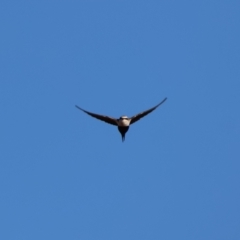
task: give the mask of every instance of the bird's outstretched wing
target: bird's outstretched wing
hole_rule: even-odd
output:
[[[108,123],[113,125],[117,125],[117,119],[106,116],[101,115],[89,112],[83,109],[76,105],[75,104],[76,108],[77,108],[91,116],[98,119],[102,121],[104,121]]]
[[[132,117],[131,118],[130,124],[132,124],[136,122],[141,119],[141,118],[145,116],[153,111],[168,99],[166,98],[164,99],[157,105],[150,109],[136,115]]]

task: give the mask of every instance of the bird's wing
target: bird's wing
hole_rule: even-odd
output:
[[[131,118],[130,124],[132,124],[136,122],[141,119],[141,118],[145,116],[153,111],[168,99],[166,98],[164,99],[157,105],[150,109],[136,115],[132,117]]]
[[[98,119],[102,121],[104,121],[108,123],[113,125],[117,125],[117,120],[113,118],[106,116],[101,115],[89,112],[83,109],[76,105],[77,108],[91,116]]]

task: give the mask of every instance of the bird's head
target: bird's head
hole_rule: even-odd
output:
[[[122,120],[127,119],[125,120],[129,119],[127,116],[121,116],[120,119]]]

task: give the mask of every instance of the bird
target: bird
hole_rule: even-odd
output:
[[[147,110],[137,114],[131,117],[130,118],[124,115],[117,119],[112,117],[107,116],[94,113],[87,111],[83,109],[76,105],[75,106],[75,107],[89,115],[97,119],[105,122],[109,124],[117,126],[120,133],[122,137],[122,142],[124,142],[126,133],[129,129],[130,125],[136,122],[147,115],[153,111],[167,100],[167,98],[164,98],[160,103],[153,107]]]

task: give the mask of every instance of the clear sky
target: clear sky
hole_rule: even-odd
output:
[[[177,240],[240,240],[240,40],[240,0],[216,1],[211,0],[193,1],[161,0],[152,1],[130,0],[114,1],[54,1],[50,0],[32,1],[0,0],[0,114],[0,240],[48,240],[52,239],[113,240]],[[165,96],[169,99],[155,111],[131,127],[123,144],[117,128],[92,118],[75,108],[75,104],[90,111],[115,117],[123,115],[131,116],[158,104]]]

